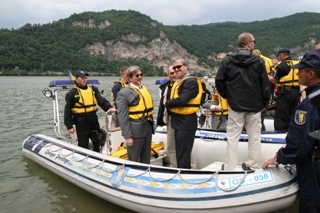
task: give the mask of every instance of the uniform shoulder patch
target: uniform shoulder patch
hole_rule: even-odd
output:
[[[297,125],[301,125],[305,124],[306,120],[307,111],[300,110],[296,110],[294,120]]]

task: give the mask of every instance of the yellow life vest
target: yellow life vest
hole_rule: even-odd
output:
[[[124,145],[124,143],[117,148],[119,149],[110,155],[113,157],[119,158],[127,160],[128,158],[127,149]],[[152,142],[151,145],[151,151],[150,155],[155,157],[156,159],[159,155],[159,151],[163,149],[164,147],[164,143],[165,142],[161,141],[158,143]]]
[[[127,84],[119,80],[120,81],[114,81],[113,84],[114,85],[118,83],[122,84],[121,85],[121,89],[120,90],[126,86]],[[111,91],[111,97],[114,102],[115,102],[115,98],[113,93]]]
[[[129,110],[129,118],[132,120],[138,120],[142,118],[144,116],[149,116],[153,114],[153,102],[152,97],[150,93],[145,86],[142,86],[141,90],[131,86],[126,86],[137,92],[139,95],[139,102],[138,104],[134,106],[130,106],[128,112]]]
[[[256,49],[252,51],[254,52],[253,53],[256,55],[260,56],[264,61],[266,70],[268,74],[270,73],[274,73],[275,71],[275,67],[271,59],[263,55],[262,54],[260,51],[261,50]]]
[[[299,86],[298,80],[299,80],[297,73],[298,73],[298,69],[290,69],[289,73],[285,76],[282,77],[276,85],[279,86],[294,87]],[[299,61],[295,60],[287,60],[283,61],[288,64],[287,65],[291,67],[292,66],[299,63]]]
[[[275,71],[275,67],[271,59],[265,56],[261,55],[259,56],[264,60],[265,66],[267,73],[267,74],[272,73],[276,72]]]
[[[228,103],[227,99],[222,98],[218,93],[218,101],[219,107],[220,105],[223,109],[223,112],[220,112],[214,111],[214,114],[219,115],[217,116],[228,115]]]
[[[170,111],[177,114],[188,115],[190,115],[198,112],[200,106],[201,100],[203,94],[203,90],[202,86],[201,81],[198,77],[189,76],[180,81],[176,81],[173,85],[172,89],[171,90],[170,99],[177,98],[179,97],[179,91],[181,86],[184,82],[186,80],[190,78],[195,78],[198,85],[198,92],[197,96],[189,101],[186,105],[182,107],[178,107],[170,108]]]
[[[79,101],[75,103],[75,104],[72,110],[74,114],[78,114],[85,113],[93,112],[98,110],[97,105],[97,101],[95,95],[95,93],[91,85],[87,85],[87,89],[83,89],[76,86],[73,88],[77,89],[78,93],[79,94],[74,97],[77,98],[79,97]]]

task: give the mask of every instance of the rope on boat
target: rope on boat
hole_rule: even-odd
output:
[[[72,157],[72,160],[76,162],[80,162],[86,159],[88,159],[88,155],[86,156],[83,157],[85,158],[78,160],[73,159],[73,157],[74,155]],[[75,155],[77,153],[74,152]]]
[[[103,166],[101,170],[105,172],[112,173],[117,172],[122,169],[124,170],[125,166],[123,166],[126,164],[124,164],[122,165],[120,166],[122,167],[116,167],[115,170],[111,171],[111,170],[107,168],[104,170]]]
[[[180,170],[175,174],[171,177],[167,179],[162,180],[154,178],[153,176],[152,178],[151,172],[151,168],[149,171],[149,177],[155,181],[158,182],[166,182],[171,180],[176,177],[176,176],[180,174]]]
[[[234,188],[230,189],[225,189],[221,188],[218,184],[218,179],[219,171],[217,171],[216,174],[217,178],[216,176],[216,182],[215,180],[216,187],[222,191],[227,192],[231,192],[236,190],[240,187],[243,182],[244,184],[245,179],[247,175],[247,171],[245,171],[243,178],[239,182]]]
[[[75,150],[74,150],[68,154],[62,154],[62,151],[63,149],[60,150],[60,155],[64,157],[67,157],[74,154],[75,152]],[[66,148],[66,150],[67,150],[67,149]]]
[[[49,148],[50,151],[53,152],[58,152],[60,149],[60,152],[63,147],[59,147],[59,145],[57,150],[53,150],[52,148],[53,144],[51,144],[51,146]]]
[[[92,169],[97,167],[102,164],[103,164],[104,161],[102,161],[96,165],[92,166],[88,166],[88,162],[89,158],[87,158],[86,164],[85,164],[88,169]]]
[[[136,175],[128,175],[127,173],[124,175],[130,178],[133,178],[144,175],[146,173],[150,171],[151,171],[151,167],[149,166],[146,171],[145,171],[140,174]],[[123,164],[123,169],[125,166],[125,164]]]
[[[243,177],[239,183],[234,188],[230,189],[225,189],[221,188],[218,184],[218,181],[219,171],[217,171],[213,172],[211,176],[205,180],[198,182],[191,182],[187,180],[182,177],[182,174],[180,169],[171,177],[167,179],[158,179],[152,176],[151,166],[149,165],[147,169],[141,173],[136,175],[131,175],[126,172],[123,174],[126,176],[130,178],[135,178],[143,175],[147,173],[148,173],[149,177],[155,181],[158,182],[165,182],[169,181],[173,179],[177,176],[183,181],[189,184],[193,184],[195,185],[202,184],[207,182],[214,177],[215,173],[216,175],[216,179],[215,181],[216,187],[222,191],[227,192],[231,192],[237,190],[245,180],[245,179],[247,175],[247,171],[246,170]],[[107,168],[103,168],[105,161],[103,158],[100,163],[97,164],[92,166],[88,165],[89,159],[89,155],[84,156],[82,159],[76,160],[74,159],[74,155],[76,154],[75,150],[68,154],[62,154],[62,150],[66,148],[63,146],[59,147],[55,150],[52,148],[54,144],[50,143],[43,145],[44,140],[42,140],[37,143],[40,144],[44,147],[49,147],[50,152],[56,152],[60,151],[60,155],[64,156],[65,157],[72,155],[71,159],[76,162],[81,162],[85,160],[85,164],[88,169],[91,169],[96,168],[100,166],[100,170],[110,173],[114,173],[123,170],[125,171],[126,163],[124,163],[120,166],[118,166],[113,170]],[[31,143],[36,144],[35,140],[38,138],[34,138],[31,142]]]
[[[198,184],[202,184],[208,182],[212,177],[213,179],[213,177],[215,173],[214,173],[207,179],[203,181],[197,182],[190,182],[184,179],[181,175],[180,170],[179,170],[178,174],[180,179],[189,184],[193,184],[197,185]]]

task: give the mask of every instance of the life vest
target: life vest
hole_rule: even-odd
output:
[[[214,111],[214,114],[220,116],[224,115],[228,115],[228,103],[227,99],[222,98],[218,93],[216,93],[212,95],[212,101],[217,101],[219,106],[221,106],[223,108],[223,112],[220,112]]]
[[[198,92],[197,96],[189,101],[186,105],[182,107],[178,107],[170,108],[170,111],[177,114],[188,115],[190,115],[198,112],[200,106],[203,93],[203,89],[202,86],[201,81],[199,78],[191,76],[189,76],[180,81],[176,81],[173,85],[172,89],[171,90],[170,99],[177,98],[179,97],[179,93],[181,85],[183,84],[185,80],[192,78],[195,78],[198,85]]]
[[[267,73],[267,74],[274,73],[275,71],[275,67],[271,59],[265,56],[261,55],[259,56],[264,60],[265,66]]]
[[[114,85],[118,83],[121,85],[121,89],[120,90],[126,86],[127,84],[119,80],[120,81],[114,81],[113,84]],[[113,93],[111,91],[111,97],[114,102],[115,102],[115,98]]]
[[[128,158],[127,149],[124,145],[124,143],[123,143],[117,148],[119,149],[110,155],[113,157],[119,158],[127,160]],[[164,147],[164,142],[162,141],[158,142],[160,143],[151,142],[151,151],[150,155],[156,157],[154,158],[158,158],[159,154],[159,151],[163,149]]]
[[[83,89],[76,86],[73,88],[77,89],[78,93],[79,94],[74,97],[76,98],[80,97],[79,98],[78,102],[75,103],[73,108],[72,110],[74,114],[79,114],[93,112],[98,110],[97,105],[97,101],[95,95],[95,93],[91,85],[87,85],[87,89]]]
[[[282,77],[276,85],[279,86],[294,87],[299,86],[298,80],[299,80],[297,73],[298,73],[298,69],[290,69],[289,73],[287,75]],[[285,60],[284,62],[289,66],[291,67],[292,66],[299,63],[299,61],[295,60]]]
[[[134,120],[138,120],[142,118],[144,116],[149,116],[153,114],[153,102],[152,97],[150,93],[145,86],[142,86],[141,90],[131,86],[126,86],[135,91],[139,94],[139,102],[138,104],[134,106],[130,106],[128,110],[129,112],[129,119]]]
[[[260,56],[264,61],[266,70],[268,74],[270,73],[274,73],[275,71],[275,67],[271,59],[263,55],[262,54],[260,51],[261,50],[256,49],[252,51],[254,52],[253,53],[256,55]]]

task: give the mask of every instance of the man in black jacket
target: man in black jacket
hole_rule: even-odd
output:
[[[109,110],[112,112],[117,111],[112,106],[108,100],[101,96],[99,91],[97,87],[87,84],[87,77],[89,74],[83,71],[78,71],[76,74],[76,86],[71,89],[66,95],[65,99],[66,101],[64,115],[64,122],[70,134],[77,132],[78,146],[88,148],[90,138],[94,146],[93,150],[100,153],[100,141],[98,137],[98,134],[100,130],[100,127],[96,113],[98,109],[97,104],[105,111]],[[76,127],[76,130],[73,126],[74,123]]]
[[[265,110],[268,104],[270,95],[268,78],[263,59],[252,53],[255,44],[255,40],[252,34],[244,32],[238,36],[238,42],[239,50],[235,53],[231,55],[227,55],[222,61],[215,79],[217,89],[220,95],[228,101],[229,105],[229,109],[227,131],[227,137],[228,139],[226,151],[226,161],[222,169],[229,170],[233,170],[236,168],[238,155],[237,156],[238,142],[244,126],[249,136],[248,147],[248,159],[242,165],[242,169],[247,170],[253,169],[259,167],[259,160],[261,153],[260,134],[261,136],[261,111]]]

